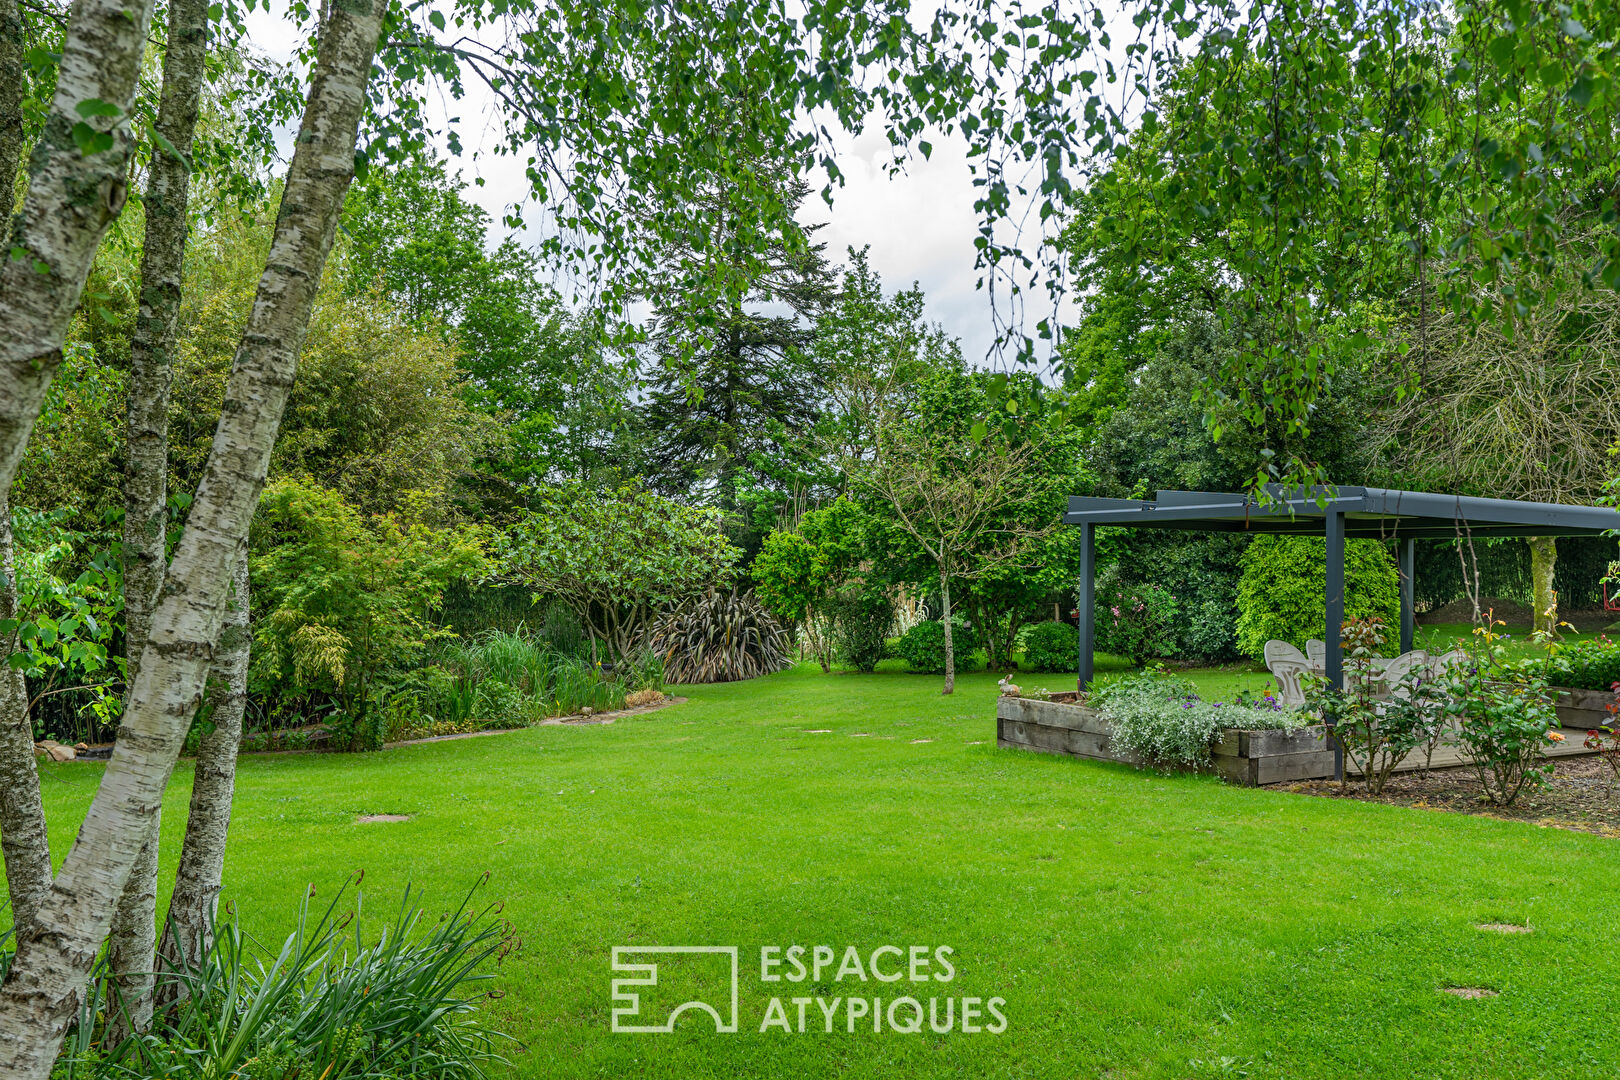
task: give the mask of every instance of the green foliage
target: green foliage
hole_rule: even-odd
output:
[[[1209,702],[1201,700],[1192,685],[1184,679],[1151,671],[1134,674],[1101,687],[1087,699],[1109,725],[1109,745],[1115,750],[1137,756],[1144,764],[1167,769],[1199,769],[1211,766],[1211,750],[1224,729],[1265,730],[1293,730],[1311,722],[1302,714],[1268,702],[1259,704]]]
[[[1609,690],[1614,683],[1620,682],[1620,644],[1604,638],[1594,640],[1578,641],[1559,647],[1550,659],[1547,668],[1547,679],[1554,686],[1594,690]]]
[[[407,888],[397,912],[369,935],[357,893],[352,917],[338,913],[356,873],[318,916],[311,913],[307,894],[298,908],[296,927],[276,954],[262,948],[243,932],[235,918],[221,918],[213,946],[195,968],[182,973],[187,991],[173,1010],[160,1010],[151,1032],[107,1049],[91,1042],[92,1026],[81,1020],[81,1032],[69,1036],[63,1080],[111,1080],[133,1076],[199,1080],[238,1075],[247,1080],[284,1080],[293,1073],[339,1080],[384,1076],[415,1080],[485,1080],[487,1066],[499,1064],[502,1035],[479,1020],[480,985],[494,977],[490,966],[514,946],[494,904],[474,907],[474,895],[484,879],[457,906],[440,915],[424,912],[419,896]],[[99,1005],[109,1013],[119,1007],[115,1001],[89,1002],[82,1015],[93,1020]]]
[[[1115,564],[1099,575],[1096,586],[1095,630],[1097,647],[1102,651],[1122,656],[1139,665],[1147,660],[1175,655],[1180,641],[1180,606],[1174,594],[1168,589],[1152,583],[1127,581],[1120,565]]]
[[[436,161],[375,170],[350,190],[343,220],[351,243],[341,254],[345,292],[360,298],[378,289],[420,329],[441,335],[456,350],[458,367],[466,374],[460,397],[475,410],[500,422],[505,445],[487,447],[482,467],[506,490],[484,490],[486,498],[502,503],[521,498],[533,484],[547,480],[612,478],[623,463],[614,461],[634,371],[611,358],[592,319],[574,314],[550,284],[537,256],[509,239],[490,250],[488,214],[466,197],[466,183]]]
[[[929,674],[943,674],[946,670],[944,623],[939,620],[928,620],[916,624],[899,639],[895,652],[905,661],[910,671]],[[976,630],[960,621],[952,619],[952,644],[956,671],[968,671],[974,668],[973,657],[982,644]]]
[[[709,591],[661,618],[651,636],[649,651],[660,659],[663,675],[670,683],[687,684],[740,681],[779,671],[788,665],[788,634],[752,593]]]
[[[19,509],[11,512],[15,554],[16,618],[0,620],[0,640],[10,643],[11,650],[4,662],[25,673],[36,737],[45,734],[38,707],[42,699],[77,690],[88,703],[83,708],[97,726],[115,723],[122,700],[115,688],[123,681],[124,659],[108,652],[121,627],[123,611],[121,567],[115,547],[94,550],[90,536],[64,527],[73,514],[65,508],[48,514]]]
[[[1076,627],[1067,623],[1052,621],[1034,624],[1024,628],[1022,635],[1023,661],[1020,669],[1039,672],[1074,672],[1078,670],[1078,639]]]
[[[437,652],[435,665],[428,669],[420,711],[431,721],[461,730],[480,727],[521,727],[550,717],[574,715],[588,707],[599,712],[622,708],[627,695],[636,689],[660,689],[658,664],[622,664],[610,669],[576,652],[565,652],[543,634],[493,630],[472,641],[452,641]]]
[[[1445,711],[1457,726],[1456,741],[1474,768],[1487,797],[1497,805],[1512,805],[1526,786],[1538,786],[1551,768],[1545,764],[1545,751],[1550,742],[1562,740],[1552,694],[1539,666],[1511,662],[1498,629],[1500,623],[1476,628],[1464,660],[1451,664],[1443,680],[1450,699]]]
[[[793,531],[778,530],[767,535],[749,569],[760,604],[780,619],[800,625],[802,646],[828,670],[836,653],[835,615],[848,607],[836,599],[840,591],[859,590],[866,575],[859,568],[866,549],[865,517],[852,501],[842,497],[825,507],[803,513]]]
[[[831,597],[822,609],[830,617],[833,651],[839,661],[861,672],[872,672],[878,663],[889,656],[888,638],[895,619],[895,604],[885,589],[866,587],[850,587]]]
[[[1389,777],[1410,753],[1438,736],[1445,724],[1447,703],[1441,683],[1422,674],[1409,674],[1393,696],[1385,692],[1383,672],[1377,661],[1386,639],[1381,618],[1347,618],[1342,629],[1344,681],[1342,686],[1333,686],[1324,678],[1312,675],[1306,693],[1308,705],[1316,714],[1334,718],[1333,736],[1342,747],[1347,765],[1345,783],[1351,769],[1361,774],[1368,793],[1381,794]]]
[[[337,725],[353,747],[377,743],[375,720],[367,716],[373,686],[384,672],[402,670],[420,658],[427,643],[441,633],[429,621],[451,579],[484,574],[489,568],[480,531],[470,527],[438,529],[390,515],[363,516],[332,491],[299,481],[280,481],[266,489],[259,508],[258,554],[252,561],[255,601],[266,612],[257,622],[255,660],[256,683],[330,695],[338,704]]]
[[[1294,537],[1269,534],[1255,537],[1241,557],[1243,573],[1238,594],[1237,645],[1244,654],[1259,660],[1269,639],[1285,640],[1302,649],[1308,640],[1325,638],[1325,539],[1313,537]],[[1379,618],[1388,626],[1399,622],[1399,582],[1393,558],[1379,541],[1351,539],[1345,542],[1345,618]]]
[[[535,508],[524,514],[506,533],[501,554],[502,572],[567,605],[596,641],[605,644],[617,660],[627,660],[640,651],[655,618],[712,588],[729,584],[739,553],[725,538],[714,509],[691,507],[634,487],[605,491],[572,482],[539,490]]]

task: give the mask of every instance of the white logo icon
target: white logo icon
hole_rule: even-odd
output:
[[[612,979],[612,1031],[616,1033],[671,1033],[682,1013],[693,1008],[707,1013],[714,1019],[717,1033],[735,1033],[738,1029],[738,950],[736,946],[614,946],[612,953],[612,971],[631,973],[634,977]],[[656,962],[634,963],[626,959],[644,955],[654,956],[671,954],[686,955],[721,954],[729,956],[729,976],[730,988],[729,1013],[725,1016],[711,1004],[698,1000],[688,1001],[674,1008],[663,1024],[636,1024],[621,1022],[639,1019],[640,995],[633,988],[658,986],[658,968]]]

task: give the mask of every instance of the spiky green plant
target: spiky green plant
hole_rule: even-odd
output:
[[[662,660],[664,681],[675,684],[727,682],[749,679],[782,670],[788,665],[789,636],[785,628],[749,593],[711,591],[659,620],[651,640],[652,651]]]

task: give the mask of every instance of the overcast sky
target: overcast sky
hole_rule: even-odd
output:
[[[880,124],[857,138],[840,133],[836,145],[845,181],[829,209],[817,193],[808,198],[799,217],[807,224],[824,224],[817,237],[827,242],[829,257],[842,264],[847,247],[870,245],[871,266],[881,274],[887,293],[919,282],[928,300],[928,317],[961,340],[966,358],[981,363],[995,340],[989,295],[976,288],[975,247],[978,225],[973,208],[975,193],[966,158],[966,142],[960,138],[933,133],[931,158],[914,157],[904,174],[889,177],[886,166],[892,155]],[[485,185],[471,187],[467,194],[490,213],[499,228],[504,209],[528,194],[520,162],[486,153],[473,160],[474,151],[491,148],[500,135],[485,88],[470,80],[467,99],[454,105],[453,114],[461,117],[462,157],[446,156],[469,181],[482,176]],[[279,61],[287,60],[303,35],[285,16],[284,0],[269,14],[262,9],[248,14],[251,44]],[[1031,325],[1047,312],[1031,310]]]

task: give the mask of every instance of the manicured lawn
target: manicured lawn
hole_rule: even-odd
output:
[[[369,909],[389,909],[408,880],[447,904],[484,869],[524,942],[504,966],[490,1016],[525,1042],[512,1067],[522,1077],[1293,1077],[1611,1077],[1620,1072],[1611,1008],[1620,979],[1613,925],[1620,902],[1620,845],[1592,836],[1482,818],[1258,791],[994,748],[992,675],[967,675],[952,699],[938,696],[938,679],[894,673],[825,676],[804,668],[753,683],[689,689],[690,703],[605,726],[548,728],[359,756],[259,756],[243,762],[226,890],[260,937],[279,937],[306,882],[326,890],[362,866]],[[718,1035],[698,1016],[671,1035],[610,1034],[610,949],[617,944],[710,944],[742,947],[741,1033]],[[873,1034],[869,1021],[827,1035],[813,1004],[808,1033],[757,1032],[769,996],[846,996],[1003,996],[1004,1034]],[[941,984],[761,984],[757,968],[760,945],[951,946],[957,977]],[[100,771],[94,764],[50,767],[45,781],[59,849],[68,843]],[[171,862],[177,849],[190,768],[176,772],[164,844]],[[1484,921],[1529,922],[1536,932],[1508,937],[1474,928]],[[1466,1001],[1439,992],[1443,986],[1488,986],[1500,997]],[[413,813],[405,824],[355,824],[358,813]]]

